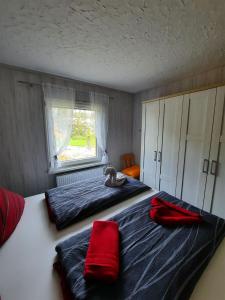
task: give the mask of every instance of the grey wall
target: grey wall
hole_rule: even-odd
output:
[[[37,86],[30,87],[17,82],[21,80],[39,83],[43,82],[51,82],[68,85],[84,91],[93,91],[105,93],[112,97],[110,101],[109,130],[109,138],[108,145],[110,161],[118,168],[120,168],[120,155],[126,152],[130,152],[132,148],[132,127],[133,97],[131,94],[89,84],[41,73],[0,65],[0,185],[26,196],[37,194],[43,192],[48,188],[54,186],[55,182],[55,176],[47,174],[47,156],[44,123],[43,97],[41,88]]]
[[[208,86],[208,85],[220,83],[225,83],[225,66],[211,70],[207,72],[201,73],[200,74],[177,81],[155,88],[146,90],[135,94],[134,99],[133,108],[134,106],[133,113],[133,152],[135,153],[137,161],[140,162],[141,138],[141,125],[142,103],[144,101],[149,100],[160,97],[170,95],[176,93]]]

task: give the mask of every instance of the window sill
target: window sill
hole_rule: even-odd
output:
[[[51,174],[57,174],[69,172],[79,170],[91,168],[97,166],[104,166],[105,164],[106,163],[98,162],[91,162],[93,163],[89,163],[78,165],[70,166],[66,167],[62,167],[55,169],[50,169],[48,173]]]

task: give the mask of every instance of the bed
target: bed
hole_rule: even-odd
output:
[[[199,224],[194,224],[187,226],[164,226],[160,225],[151,219],[149,215],[150,205],[150,199],[146,199],[130,207],[114,217],[112,220],[118,222],[120,233],[120,274],[118,280],[114,283],[110,285],[104,284],[100,282],[89,282],[85,280],[83,275],[84,269],[84,263],[90,237],[90,230],[87,230],[64,241],[58,244],[56,248],[58,256],[58,263],[65,274],[61,278],[65,278],[73,299],[82,300],[88,299],[111,300],[127,300],[144,299],[167,300],[188,300],[196,283],[222,240],[225,236],[225,220],[222,219],[203,211],[201,213],[204,221]],[[156,196],[169,202],[195,212],[200,210],[164,192],[159,192]]]
[[[53,271],[52,266],[55,259],[55,246],[60,242],[90,227],[94,219],[107,219],[120,212],[125,208],[145,199],[156,193],[156,191],[148,191],[141,194],[114,206],[85,220],[73,225],[61,231],[57,231],[54,224],[50,223],[48,219],[45,202],[45,196],[42,194],[27,198],[24,213],[14,233],[0,250],[0,294],[3,300],[38,300],[42,299],[55,300],[62,300],[61,288],[57,274]],[[193,300],[201,300],[224,299],[225,289],[224,281],[225,275],[225,239],[219,247],[197,284],[190,299]]]
[[[58,230],[60,230],[70,225],[111,206],[143,192],[150,189],[150,187],[135,179],[128,177],[126,181],[122,186],[114,187],[108,187],[104,185],[104,183],[106,176],[101,176],[80,181],[67,185],[62,186],[51,189],[46,192],[46,199],[50,220],[55,223]]]

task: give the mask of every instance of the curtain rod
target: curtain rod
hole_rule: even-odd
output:
[[[39,83],[37,83],[25,81],[19,80],[21,81],[17,81],[18,83],[28,85],[31,87],[35,85],[37,86],[41,86],[41,84]]]
[[[19,80],[18,82],[17,80],[18,83],[26,85],[29,85],[30,87],[37,86],[41,87],[42,85],[43,84],[31,82]],[[114,99],[114,97],[110,97],[109,95],[109,99]],[[81,90],[80,90],[76,90],[78,91],[85,92]]]

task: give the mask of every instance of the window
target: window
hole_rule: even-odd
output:
[[[49,168],[51,172],[62,167],[70,167],[73,165],[79,165],[92,162],[98,162],[107,163],[108,161],[107,149],[108,115],[109,97],[105,95],[92,92],[78,92],[74,90],[74,88],[49,84],[43,84],[43,88],[45,104],[46,129],[49,159]]]
[[[64,149],[58,156],[58,160],[61,164],[73,161],[78,161],[84,160],[89,161],[98,159],[98,154],[96,137],[95,126],[96,119],[95,116],[95,111],[91,110],[79,109],[74,109],[73,111],[72,126],[72,130],[70,138],[68,144]],[[58,131],[60,134],[60,127]]]

